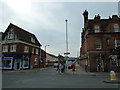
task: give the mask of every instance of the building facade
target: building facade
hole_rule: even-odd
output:
[[[115,48],[119,46],[120,46],[120,17],[116,16],[118,15],[113,15],[107,19],[101,19],[101,17],[98,13],[98,15],[95,15],[94,19],[88,19],[88,14],[89,14],[87,10],[85,10],[83,14],[84,18],[84,27],[81,34],[82,42],[81,40],[80,57],[80,64],[83,66],[88,65],[88,69],[92,72],[96,71],[101,72],[106,72],[116,68],[120,67],[120,59],[116,59],[116,65],[113,65],[113,60],[112,62],[109,58],[110,54],[110,50]]]
[[[2,67],[2,37],[3,33],[1,31],[0,33],[0,70]]]
[[[46,60],[48,64],[48,66],[53,66],[54,62],[58,60],[58,57],[52,54],[48,53],[46,53]]]
[[[3,32],[2,43],[2,51],[3,55],[2,60],[2,68],[5,69],[10,69],[19,70],[23,69],[36,68],[40,67],[40,51],[41,45],[37,39],[35,35],[17,26],[11,23],[10,23],[8,27],[4,33]]]

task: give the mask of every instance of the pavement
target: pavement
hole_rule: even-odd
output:
[[[77,63],[76,64],[76,70],[74,71],[71,70],[73,69],[69,69],[66,73],[68,74],[79,75],[84,75],[97,76],[103,76],[101,75],[106,76],[110,77],[110,73],[108,72],[88,72],[90,71],[86,72],[84,68],[82,67]],[[120,79],[119,81],[118,77],[120,74],[120,73],[116,73],[116,78],[117,76],[116,80],[110,80],[110,78],[109,78],[105,80],[102,81],[105,83],[109,83],[116,84],[120,84]]]
[[[72,69],[69,69],[66,73],[70,74],[83,75],[89,75],[93,76],[104,75],[109,75],[109,72],[90,72],[88,71],[87,73],[83,67],[81,67],[77,62],[75,66],[76,66],[76,67],[75,71],[72,71]]]
[[[31,69],[19,70],[2,70],[2,73],[24,73],[37,72],[48,69],[46,67],[44,68],[35,68]]]

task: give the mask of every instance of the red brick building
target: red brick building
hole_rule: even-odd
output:
[[[2,48],[3,56],[2,61],[3,69],[13,69],[17,70],[24,69],[32,68],[36,68],[40,67],[40,51],[41,45],[37,39],[35,35],[17,26],[12,24],[11,22],[10,24],[6,30],[3,34]]]
[[[4,33],[0,32],[0,68],[2,68],[2,34]]]
[[[116,16],[118,15],[113,15],[107,19],[101,19],[101,17],[98,13],[98,15],[95,15],[94,19],[88,19],[88,11],[85,10],[83,14],[84,18],[84,27],[82,31],[81,38],[82,38],[80,52],[80,64],[83,66],[88,65],[88,69],[91,71],[110,71],[110,69],[115,69],[119,67],[120,67],[120,59],[116,59],[116,61],[111,61],[109,58],[110,54],[110,50],[115,48],[119,46],[120,46],[120,17]]]

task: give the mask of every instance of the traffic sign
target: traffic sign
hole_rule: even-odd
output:
[[[63,54],[65,55],[69,55],[71,53],[69,52],[65,53]]]

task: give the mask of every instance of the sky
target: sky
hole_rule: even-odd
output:
[[[66,35],[66,25],[65,21],[67,18],[68,22],[67,24],[68,28],[68,50],[70,53],[69,57],[74,57],[79,56],[80,52],[81,42],[81,34],[84,22],[83,21],[83,15],[84,10],[88,10],[89,15],[88,16],[89,19],[93,19],[95,15],[100,15],[102,19],[108,19],[110,15],[112,18],[112,15],[118,15],[118,2],[115,0],[105,0],[97,2],[95,0],[91,0],[91,2],[89,2],[86,0],[82,1],[74,0],[75,1],[71,0],[66,1],[64,0],[59,1],[53,0],[49,1],[49,0],[6,0],[0,0],[0,32],[4,32],[10,23],[12,23],[34,34],[35,34],[39,41],[42,45],[41,49],[45,49],[45,45],[49,45],[51,46],[47,46],[47,52],[53,54],[57,56],[60,54],[64,56],[64,54],[66,51]]]

